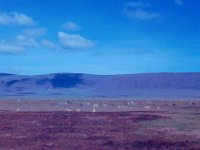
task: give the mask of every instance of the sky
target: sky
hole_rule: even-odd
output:
[[[0,72],[31,75],[63,72],[97,74],[125,74],[138,73],[161,72],[200,72],[200,1],[198,0],[0,0]]]

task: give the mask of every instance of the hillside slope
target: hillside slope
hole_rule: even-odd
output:
[[[125,97],[139,99],[196,99],[200,98],[200,73],[153,73],[139,74],[117,75],[95,75],[83,74],[63,73],[31,76],[21,75],[8,74],[2,73],[0,76],[0,98],[54,98],[121,98]]]

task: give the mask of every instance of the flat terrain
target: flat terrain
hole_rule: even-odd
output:
[[[51,149],[66,150],[133,150],[180,150],[200,150],[200,102],[196,101],[113,101],[94,101],[78,100],[74,101],[70,100],[48,101],[38,101],[18,100],[2,101],[0,103],[0,150],[47,150]]]

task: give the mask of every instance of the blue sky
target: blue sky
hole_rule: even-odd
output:
[[[60,72],[69,72],[99,74],[122,74],[152,72],[200,72],[200,66],[200,4],[200,0],[66,0],[0,0],[0,72],[5,72],[21,74],[42,74]]]

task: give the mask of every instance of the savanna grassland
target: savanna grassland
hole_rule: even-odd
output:
[[[1,101],[0,114],[0,150],[34,150],[38,149],[45,150],[53,149],[64,150],[72,150],[76,149],[85,150],[157,150],[172,150],[176,149],[191,150],[196,150],[200,149],[200,103],[197,101],[44,101],[40,103],[39,101]],[[9,106],[9,110],[5,109]]]

